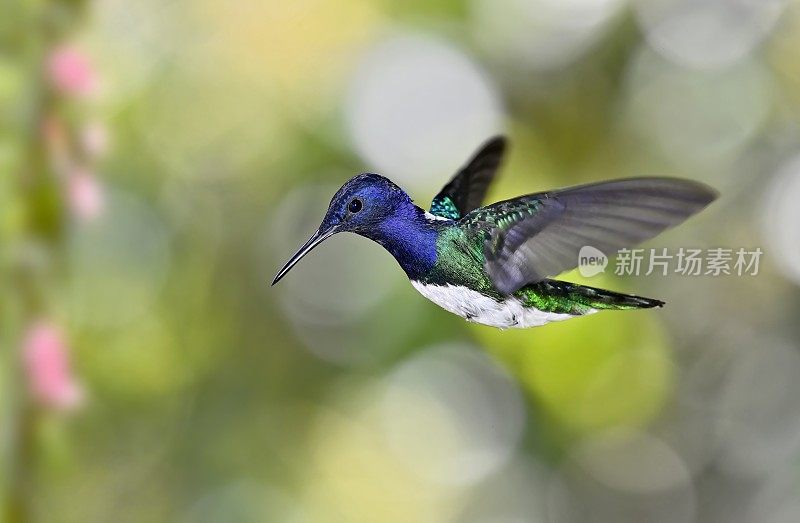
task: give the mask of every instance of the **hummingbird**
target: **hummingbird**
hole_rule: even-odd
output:
[[[485,142],[433,199],[428,212],[415,205],[407,193],[386,177],[372,173],[362,173],[350,179],[335,193],[320,226],[278,272],[271,285],[282,279],[300,259],[335,233],[351,232],[377,242],[395,258],[413,285],[425,298],[468,321],[499,328],[527,328],[607,310],[646,309],[665,305],[661,300],[635,296],[550,278],[579,266],[579,252],[583,246],[591,246],[605,253],[635,246],[699,212],[717,197],[716,191],[702,183],[678,178],[656,177],[629,178],[586,184],[513,198],[481,207],[482,201],[502,162],[508,141],[499,135]]]

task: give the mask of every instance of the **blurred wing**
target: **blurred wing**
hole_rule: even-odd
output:
[[[694,181],[666,178],[636,178],[597,183],[526,196],[502,202],[477,210],[466,217],[473,226],[478,225],[489,233],[484,245],[487,272],[500,293],[510,294],[523,286],[577,267],[580,247],[592,246],[611,256],[619,249],[633,246],[658,234],[668,228],[677,225],[709,204],[718,195],[713,189]]]
[[[454,220],[458,219],[480,206],[502,160],[506,146],[506,138],[499,136],[488,140],[474,156],[450,181],[433,200],[430,209],[431,214]]]

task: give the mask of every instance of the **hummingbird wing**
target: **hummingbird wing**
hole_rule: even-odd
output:
[[[431,214],[454,220],[458,219],[480,206],[503,158],[506,147],[506,139],[502,136],[497,136],[484,143],[466,165],[462,167],[441,191],[436,195],[432,201],[430,210]]]
[[[530,195],[497,203],[474,211],[462,220],[465,225],[483,234],[486,271],[497,289],[504,294],[510,294],[524,286],[577,267],[581,246],[592,246],[611,256],[619,249],[633,246],[683,221],[709,204],[718,195],[714,190],[698,182],[669,178],[634,178],[595,183]]]

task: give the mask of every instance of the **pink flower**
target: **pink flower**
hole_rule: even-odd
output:
[[[82,403],[84,395],[81,387],[76,380],[72,373],[69,359],[69,351],[64,339],[63,333],[53,324],[47,321],[40,321],[33,324],[29,329],[24,339],[23,354],[26,375],[30,392],[34,400],[42,406],[56,410],[63,411],[71,410],[78,406]]]
[[[98,76],[85,54],[70,46],[61,46],[53,50],[47,60],[47,74],[53,88],[66,95],[85,97],[94,94],[97,90],[99,82]]]
[[[82,221],[91,221],[95,219],[103,212],[105,205],[105,196],[103,188],[96,176],[85,170],[79,169],[69,175],[67,182],[68,199],[70,208],[73,214]]]

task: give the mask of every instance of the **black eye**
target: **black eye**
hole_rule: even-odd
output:
[[[361,200],[357,198],[355,198],[350,202],[348,206],[348,210],[352,213],[357,213],[362,209],[363,205]]]

